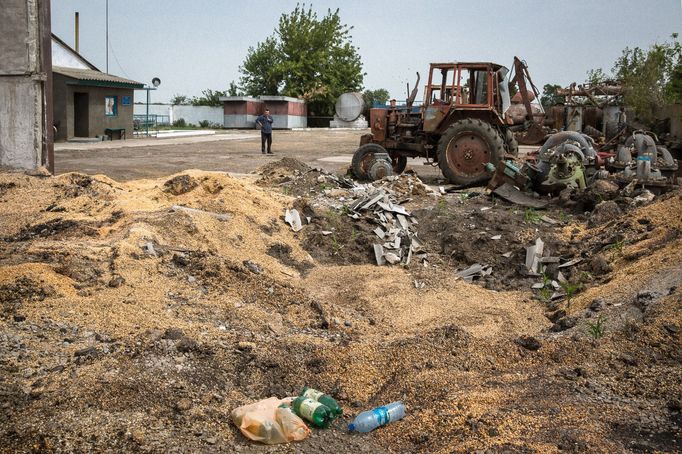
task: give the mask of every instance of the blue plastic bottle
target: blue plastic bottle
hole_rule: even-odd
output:
[[[405,416],[405,407],[403,403],[399,401],[385,406],[375,408],[375,409],[363,412],[356,416],[356,417],[352,423],[348,425],[348,430],[352,432],[355,431],[363,433],[369,432],[379,427],[401,419]]]

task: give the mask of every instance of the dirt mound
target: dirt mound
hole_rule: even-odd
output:
[[[287,157],[281,159],[267,164],[257,169],[256,173],[262,176],[258,181],[259,184],[264,185],[274,185],[283,183],[289,181],[293,178],[304,174],[312,170],[311,167],[298,160]]]
[[[373,266],[371,251],[375,225],[365,219],[350,219],[342,208],[357,197],[341,177],[320,173],[332,187],[316,189],[315,196],[294,199],[276,191],[219,173],[190,170],[169,177],[120,183],[101,176],[69,174],[50,179],[0,173],[3,202],[0,206],[0,396],[0,451],[129,451],[166,452],[171,445],[182,451],[244,451],[251,446],[229,420],[229,412],[237,406],[273,395],[285,397],[309,385],[333,394],[347,411],[331,430],[319,430],[307,441],[278,449],[306,452],[333,451],[451,452],[458,451],[555,452],[561,450],[608,452],[679,450],[682,343],[682,268],[682,197],[670,193],[641,208],[624,204],[623,214],[589,229],[585,219],[551,210],[541,213],[522,210],[472,194],[422,195],[417,181],[404,178],[388,181],[414,216],[429,259],[404,266]],[[541,302],[529,286],[542,277],[522,275],[526,247],[540,236],[562,260],[583,258],[564,274],[585,286],[569,298]],[[401,399],[409,409],[405,420],[360,437],[348,435],[344,427],[360,410]],[[492,265],[494,273],[475,286],[455,278],[455,271],[474,262]],[[304,228],[295,234],[283,220],[285,208],[300,210]],[[179,177],[193,189],[166,193],[164,184]],[[599,256],[605,275],[581,276]],[[293,168],[291,183],[303,179],[306,169]]]

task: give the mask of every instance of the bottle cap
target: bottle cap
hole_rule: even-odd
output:
[[[351,433],[352,432],[355,430],[355,425],[352,423],[348,425],[348,429]]]

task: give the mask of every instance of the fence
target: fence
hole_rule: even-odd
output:
[[[168,122],[164,124],[170,124],[182,118],[188,124],[193,124],[197,125],[201,122],[206,121],[213,126],[222,127],[224,120],[223,107],[199,106],[161,104],[149,104],[149,112],[150,118],[153,114],[159,118],[166,118]],[[141,116],[145,116],[147,107],[144,103],[134,104],[134,111],[135,117]]]

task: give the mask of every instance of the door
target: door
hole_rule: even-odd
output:
[[[74,136],[79,137],[89,137],[89,97],[88,93],[74,93]]]

